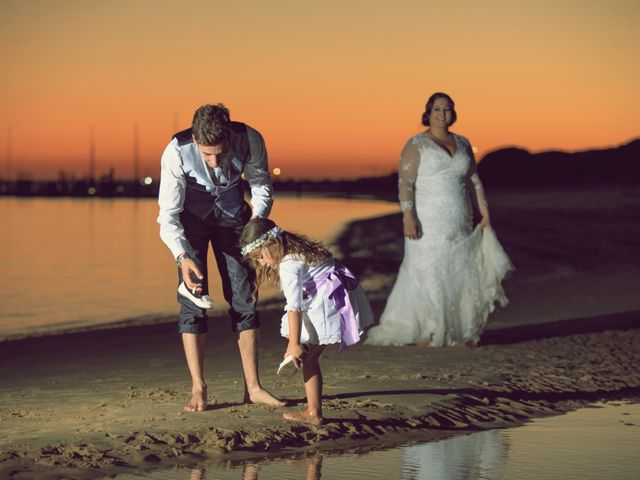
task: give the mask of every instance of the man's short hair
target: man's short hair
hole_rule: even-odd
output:
[[[203,146],[212,146],[219,145],[225,142],[229,136],[230,130],[230,118],[229,111],[222,103],[214,105],[206,104],[198,108],[194,115],[192,123],[192,132],[196,143]]]

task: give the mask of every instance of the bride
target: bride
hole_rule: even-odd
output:
[[[506,274],[513,269],[511,262],[499,243],[491,226],[488,207],[470,144],[466,138],[448,131],[457,118],[453,101],[446,93],[435,93],[428,100],[422,120],[427,130],[410,138],[402,150],[399,168],[399,195],[404,227],[404,256],[396,281],[378,325],[369,331],[367,344],[378,345],[421,344],[433,346],[476,345],[495,303],[505,306],[508,302],[501,285]],[[481,215],[480,224],[473,228],[473,206]]]

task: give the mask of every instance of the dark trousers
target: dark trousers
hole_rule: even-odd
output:
[[[257,298],[252,297],[252,290],[255,279],[255,272],[247,263],[243,262],[238,243],[239,236],[244,226],[250,217],[251,211],[247,205],[237,218],[222,217],[217,210],[203,220],[185,210],[180,217],[186,236],[193,250],[191,254],[204,276],[202,281],[204,294],[208,294],[209,290],[207,263],[207,253],[210,242],[221,278],[224,298],[230,306],[229,312],[232,330],[237,332],[259,327],[259,319],[256,309]],[[178,294],[178,300],[180,304],[179,333],[207,333],[207,311],[202,309],[186,298]],[[182,282],[182,271],[178,268],[179,282]]]

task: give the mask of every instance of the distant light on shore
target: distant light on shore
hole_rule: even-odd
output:
[[[89,189],[88,187],[87,193],[90,195],[95,195],[96,193],[96,188],[94,187],[90,187]]]
[[[281,173],[281,169],[277,167],[275,168],[274,168],[272,172],[274,174],[272,175],[279,176]]]
[[[145,177],[143,180],[144,185],[151,185],[153,183],[153,179],[150,177]]]

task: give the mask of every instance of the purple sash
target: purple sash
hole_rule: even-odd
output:
[[[358,286],[358,281],[352,273],[343,265],[338,261],[335,262],[334,269],[309,280],[303,286],[311,298],[314,297],[321,288],[332,302],[334,307],[340,316],[340,326],[341,340],[339,350],[342,351],[343,349],[356,343],[360,340],[360,335],[358,324],[348,292],[354,289]]]

